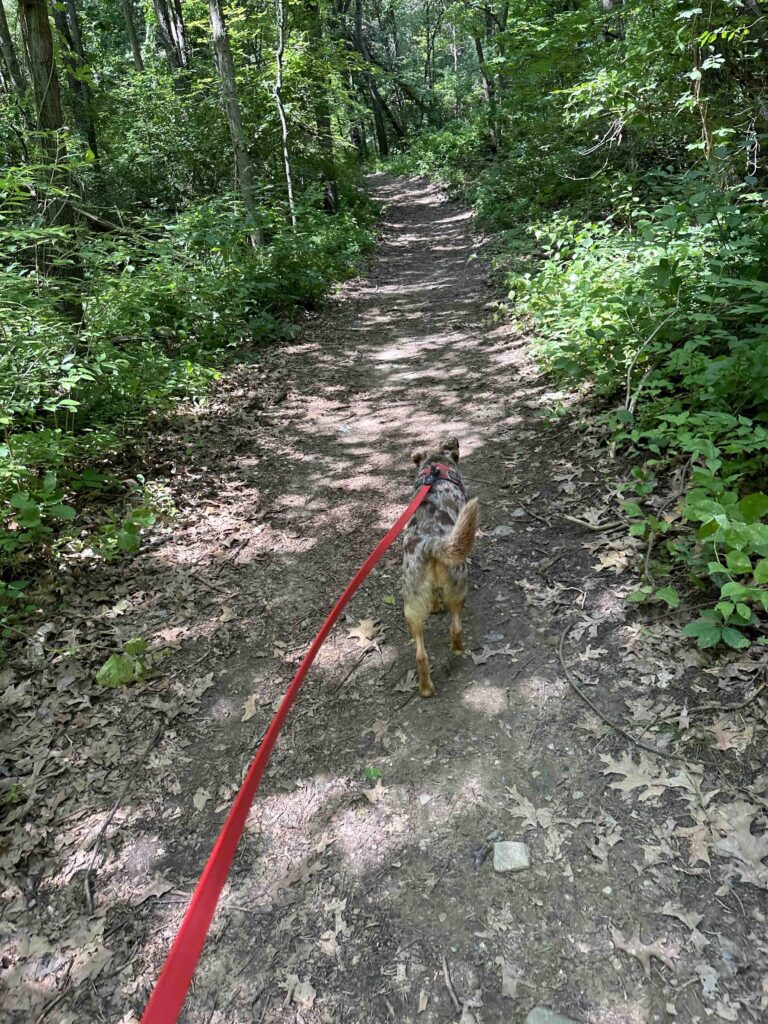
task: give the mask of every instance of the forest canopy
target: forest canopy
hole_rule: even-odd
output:
[[[764,497],[768,440],[768,222],[765,169],[768,11],[760,0],[714,0],[703,9],[678,0],[513,0],[502,2],[416,0],[5,0],[0,3],[0,418],[0,602],[12,615],[25,608],[35,568],[73,546],[105,558],[132,552],[157,513],[150,487],[124,483],[115,456],[179,401],[199,398],[227,360],[257,357],[260,346],[290,338],[298,309],[319,302],[332,284],[353,273],[374,238],[375,213],[362,188],[361,171],[375,161],[433,175],[474,202],[481,226],[496,234],[496,262],[509,298],[499,311],[529,325],[541,366],[585,391],[614,446],[636,461],[622,504],[633,534],[647,546],[644,580],[634,599],[675,604],[685,580],[714,589],[720,599],[687,628],[702,646],[748,646],[767,603],[768,498]]]

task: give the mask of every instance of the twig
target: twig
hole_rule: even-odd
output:
[[[660,749],[635,737],[605,714],[578,685],[565,662],[563,652],[564,641],[574,626],[573,622],[566,627],[561,636],[558,651],[561,666],[571,687],[576,693],[598,716],[603,722],[634,745],[649,752],[661,757],[685,763],[685,758],[678,754]]]
[[[533,518],[541,522],[548,527],[552,526],[551,522],[542,516],[535,512],[527,505],[520,501],[520,507],[522,507],[527,514]]]
[[[94,904],[91,888],[91,878],[102,838],[124,798],[139,768],[157,742],[165,726],[165,719],[161,718],[143,751],[128,775],[108,815],[93,838],[86,844],[86,848],[93,847],[93,854],[84,878],[84,888],[89,911],[93,914]]]
[[[351,677],[369,653],[375,649],[371,646],[363,650],[362,654],[358,658],[351,668],[342,679],[331,691],[332,696],[342,688]]]
[[[461,1014],[462,1009],[453,987],[446,958],[444,954],[442,958],[443,977],[444,975],[445,984],[452,1002],[457,1013]]]
[[[35,1024],[41,1024],[44,1020],[53,1010],[56,1006],[60,1004],[70,991],[71,985],[67,978],[64,989],[55,997],[45,1005],[36,1019]]]
[[[689,715],[701,713],[708,711],[721,711],[727,713],[739,711],[744,709],[755,700],[760,693],[768,687],[768,682],[765,682],[758,687],[744,700],[738,703],[730,704],[719,702],[710,702],[687,709]],[[681,714],[679,709],[672,714],[661,716],[660,721],[667,721],[676,718]]]
[[[608,523],[600,524],[594,524],[586,521],[563,513],[562,518],[574,524],[582,527],[592,532],[602,532],[615,529],[625,525],[624,521],[620,520],[612,521]]]

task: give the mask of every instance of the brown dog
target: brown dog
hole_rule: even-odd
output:
[[[428,697],[435,693],[424,643],[424,628],[430,614],[447,608],[451,614],[450,636],[452,653],[464,653],[462,633],[462,613],[468,590],[468,575],[466,563],[473,547],[478,521],[478,499],[467,500],[466,490],[458,470],[459,444],[457,438],[450,438],[434,452],[414,451],[412,459],[419,469],[418,485],[434,479],[429,493],[407,526],[404,537],[403,582],[405,619],[416,646],[416,658],[421,696]]]

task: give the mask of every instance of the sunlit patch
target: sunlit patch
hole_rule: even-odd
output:
[[[474,711],[490,716],[495,716],[506,710],[508,706],[508,700],[506,690],[500,687],[487,684],[476,684],[466,691],[462,699],[462,703]]]
[[[562,697],[567,689],[564,681],[551,679],[541,674],[532,674],[521,678],[515,683],[515,692],[519,697],[532,703]]]

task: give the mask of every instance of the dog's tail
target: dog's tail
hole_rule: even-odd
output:
[[[461,510],[457,520],[448,536],[442,540],[434,542],[429,554],[438,561],[447,566],[457,566],[462,564],[468,559],[473,547],[477,530],[479,515],[479,506],[477,498],[472,498]]]

